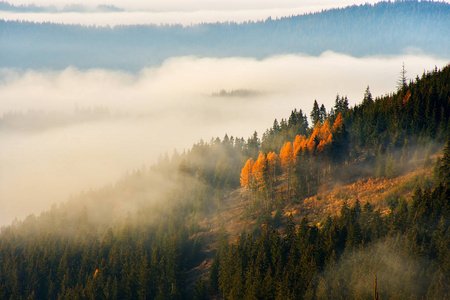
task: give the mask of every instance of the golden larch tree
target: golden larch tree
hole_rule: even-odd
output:
[[[341,114],[342,113],[339,113],[333,125],[332,130],[334,132],[335,132],[339,129],[344,125],[344,119]]]
[[[316,127],[311,135],[307,141],[306,147],[309,153],[312,154],[315,152],[316,144],[316,138],[318,135],[320,128]]]
[[[307,140],[305,136],[303,135],[297,135],[293,143],[293,152],[294,160],[301,154],[307,146]]]
[[[320,153],[324,151],[322,150],[324,150],[326,146],[326,142],[324,140],[320,140],[318,146],[316,148],[316,153]]]
[[[332,130],[329,120],[327,119],[321,127],[319,133],[319,139],[325,141],[329,140],[330,135],[332,134],[331,130]]]
[[[269,152],[267,155],[267,165],[269,192],[270,196],[273,197],[275,196],[275,186],[277,179],[277,168],[279,164],[279,159],[278,155],[274,152]]]
[[[281,165],[282,169],[285,171],[287,184],[288,199],[290,202],[291,196],[291,191],[290,193],[291,187],[291,179],[294,163],[293,149],[292,146],[291,142],[286,142],[280,151],[280,155]]]
[[[315,138],[318,142],[318,145],[316,146],[315,153],[319,153],[323,152],[328,145],[331,144],[332,138],[331,126],[329,120],[327,119],[319,129],[315,137]]]
[[[290,142],[286,142],[283,146],[280,152],[280,155],[281,165],[284,170],[287,171],[291,168],[292,168],[293,162],[293,150],[292,143]]]
[[[253,158],[249,158],[251,159],[248,159],[241,171],[241,175],[240,180],[241,186],[246,187],[244,188],[250,189],[252,186],[253,180],[252,176],[253,166],[254,163]]]
[[[258,158],[253,165],[252,170],[252,176],[256,183],[257,188],[261,191],[262,190],[264,190],[267,186],[266,180],[267,176],[267,160],[265,155],[261,152],[260,151]]]

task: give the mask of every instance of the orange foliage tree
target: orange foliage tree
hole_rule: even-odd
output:
[[[339,129],[343,127],[344,123],[344,119],[341,114],[342,113],[339,113],[333,125],[332,130],[334,132],[338,131]]]
[[[284,170],[287,171],[291,168],[292,168],[293,162],[294,161],[292,143],[290,142],[286,142],[282,148],[280,152],[280,155],[281,165]]]
[[[297,135],[293,143],[293,152],[294,160],[300,155],[303,153],[304,149],[306,149],[308,140],[307,139],[304,135]]]
[[[267,160],[265,155],[261,152],[260,151],[258,158],[253,165],[252,170],[252,177],[254,178],[256,185],[257,189],[261,191],[267,188]]]
[[[292,143],[287,141],[280,150],[279,156],[274,152],[269,152],[266,156],[261,152],[255,162],[251,158],[247,161],[241,172],[241,185],[249,189],[254,187],[261,191],[266,189],[269,195],[273,198],[277,179],[277,168],[280,164],[283,171],[287,187],[287,197],[290,202],[291,198],[291,187],[293,179],[299,187],[298,191],[305,193],[310,191],[310,186],[318,184],[321,176],[326,176],[326,173],[330,171],[332,166],[328,159],[329,157],[334,161],[342,161],[346,156],[346,134],[344,120],[340,112],[331,126],[330,119],[324,120],[323,125],[319,120],[316,124],[313,131],[309,137],[302,135],[297,135]],[[321,159],[317,160],[314,155],[322,155]],[[320,175],[319,170],[323,170],[323,175]],[[316,165],[320,161],[320,166]],[[307,153],[310,157],[306,157]]]
[[[240,180],[241,186],[247,188],[245,189],[249,189],[252,187],[253,181],[252,175],[254,160],[253,162],[253,158],[249,158],[251,159],[248,159],[241,171],[241,175]]]
[[[331,128],[328,118],[320,128],[317,137],[319,141],[319,143],[316,148],[316,153],[320,153],[324,151],[328,145],[330,145],[332,141],[332,135]]]
[[[274,152],[269,152],[267,155],[267,167],[268,177],[269,189],[269,193],[272,198],[275,196],[275,186],[277,179],[277,168],[279,164],[279,159],[278,155]]]
[[[280,155],[281,165],[282,169],[285,171],[287,183],[288,200],[290,201],[291,197],[291,191],[290,193],[291,187],[290,188],[291,182],[291,178],[293,169],[294,161],[293,150],[291,142],[286,142],[280,151]]]

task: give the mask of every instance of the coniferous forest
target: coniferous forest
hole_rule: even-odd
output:
[[[337,95],[334,107],[328,109],[315,101],[308,120],[306,113],[296,109],[284,119],[277,121],[259,137],[256,132],[248,139],[226,136],[196,143],[188,151],[162,156],[157,164],[131,172],[113,184],[72,196],[70,200],[39,214],[0,228],[0,299],[352,299],[373,298],[375,274],[377,278],[377,292],[382,299],[450,299],[450,86],[450,65],[427,72],[408,82],[401,77],[396,93],[375,98],[367,88],[361,103],[351,108],[346,97]],[[342,205],[321,216],[309,215],[306,209],[292,213],[292,207],[305,207],[307,199],[337,185],[349,185],[366,178],[390,180],[418,170],[430,170],[430,176],[419,178],[401,193],[379,200],[376,195],[362,201],[342,196]],[[231,232],[221,217],[233,202],[245,203],[233,222],[245,221],[238,232]]]

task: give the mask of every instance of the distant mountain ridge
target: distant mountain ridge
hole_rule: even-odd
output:
[[[58,9],[55,5],[45,6],[41,6],[33,4],[25,5],[15,5],[5,1],[0,1],[0,11],[6,11],[20,13],[48,13],[71,12],[115,12],[124,11],[124,9],[120,8],[113,5],[98,5],[94,8],[90,8],[81,4],[77,4],[67,5],[60,9]]]
[[[442,2],[414,1],[402,1],[400,2],[381,2],[374,5],[368,4],[324,11],[317,13],[255,22],[202,24],[185,27],[178,25],[145,25],[106,27],[95,27],[0,20],[0,67],[15,68],[42,68],[61,69],[71,66],[82,68],[107,68],[131,70],[138,70],[143,67],[159,65],[167,58],[177,56],[220,57],[254,57],[260,59],[275,55],[292,54],[319,55],[326,51],[332,51],[358,57],[377,55],[398,55],[408,53],[425,54],[445,58],[450,57],[450,4]]]

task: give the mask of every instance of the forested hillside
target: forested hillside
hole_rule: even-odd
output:
[[[182,299],[235,298],[278,299],[368,298],[373,294],[374,275],[378,276],[378,293],[382,299],[416,298],[443,299],[450,297],[450,228],[450,144],[449,140],[450,98],[450,65],[441,70],[435,69],[410,82],[401,80],[397,92],[374,99],[368,87],[361,103],[350,108],[346,97],[336,96],[335,107],[328,109],[316,102],[310,114],[311,126],[302,110],[293,110],[289,117],[278,121],[259,138],[256,132],[248,139],[227,136],[197,143],[188,151],[161,157],[157,165],[127,174],[113,185],[82,193],[38,216],[33,215],[0,229],[0,299]],[[343,204],[338,212],[333,212],[319,222],[311,222],[306,213],[291,215],[287,207],[303,204],[306,198],[317,195],[318,191],[354,183],[363,178],[394,178],[425,166],[434,166],[433,175],[427,181],[414,187],[413,196],[386,200],[387,212],[375,207],[370,198]],[[227,213],[226,204],[234,201],[235,197],[246,206],[232,222],[248,218],[250,226],[241,228],[241,236],[228,232],[221,216]]]
[[[202,24],[185,27],[178,25],[146,25],[106,27],[93,27],[10,21],[0,21],[0,38],[2,42],[0,49],[0,67],[25,68],[44,68],[63,69],[69,66],[81,68],[108,68],[138,70],[145,66],[159,65],[167,58],[178,56],[219,57],[255,57],[259,59],[275,55],[294,54],[319,55],[326,51],[332,51],[358,57],[377,55],[395,55],[409,53],[433,55],[439,57],[447,58],[450,53],[450,5],[444,2],[418,1],[395,1],[333,9],[311,14],[239,24],[229,23]]]

